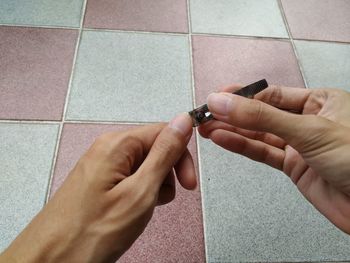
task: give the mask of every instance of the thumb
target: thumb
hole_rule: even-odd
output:
[[[160,133],[157,137],[152,146],[151,149],[142,165],[139,167],[138,171],[146,181],[147,184],[151,184],[155,186],[160,187],[166,177],[185,151],[186,148],[192,134],[192,122],[190,117],[187,113],[183,113],[174,118]]]
[[[210,112],[214,115],[215,119],[225,122],[234,126],[246,129],[265,132],[272,133],[282,138],[289,144],[297,149],[297,150],[302,151],[307,142],[317,137],[320,133],[324,133],[330,126],[328,120],[314,115],[300,115],[287,112],[274,107],[261,101],[253,99],[249,99],[229,93],[211,93],[208,98],[208,105]]]

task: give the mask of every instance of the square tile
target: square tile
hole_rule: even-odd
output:
[[[177,194],[175,200],[167,205],[161,206],[156,208],[152,219],[145,231],[130,249],[118,262],[188,262],[205,262],[202,218],[201,205],[201,199],[199,189],[192,191],[183,190],[177,183]],[[135,127],[128,125],[108,125],[78,124],[65,124],[63,131],[53,180],[51,190],[51,196],[57,190],[80,157],[94,141],[96,137],[105,132],[112,131],[119,131]],[[190,143],[189,148],[196,164],[197,160],[196,144],[193,138]]]
[[[343,44],[307,41],[295,41],[296,48],[301,62],[305,77],[309,87],[332,87],[350,90],[350,44]]]
[[[84,26],[91,28],[102,28],[113,29],[151,31],[168,32],[188,32],[187,5],[187,0],[155,0],[151,1],[137,0],[120,0],[116,1],[112,0],[89,0],[87,4],[87,8],[85,17]]]
[[[192,107],[190,66],[188,40],[187,36],[157,34],[104,32],[84,31],[82,38],[76,65],[67,116],[71,120],[92,120],[140,122],[147,121],[167,121],[177,113],[187,111]]]
[[[192,30],[192,32],[199,33],[209,33],[235,35],[258,36],[288,38],[288,34],[285,27],[277,1],[273,0],[237,0],[233,1],[229,0],[214,1],[210,0],[191,0],[190,3]]]
[[[39,211],[44,205],[54,154],[58,132],[58,125],[8,124],[0,123],[0,162],[1,166],[0,179],[0,227],[1,231],[0,240],[0,252],[6,248],[11,242],[24,228]]]
[[[12,27],[0,26],[0,106],[1,104],[0,118],[5,119],[28,119],[57,120],[61,119],[72,66],[76,42],[78,34],[76,30],[46,29]]]
[[[282,0],[283,7],[293,38],[305,39],[324,40],[350,42],[350,1],[346,0]]]
[[[268,83],[289,86],[303,87],[304,83],[291,45],[289,41],[247,39],[243,39],[228,37],[215,37],[193,36],[193,48],[194,70],[196,93],[196,100],[197,104],[205,103],[208,95],[220,87],[229,85],[233,83],[249,84],[263,78],[267,79]]]
[[[239,155],[227,151],[202,138],[199,142],[200,146],[202,187],[207,258],[207,262],[300,262],[305,261],[310,262],[350,260],[350,237],[339,230],[328,221],[311,205],[303,197],[287,176],[263,164],[259,164]]]
[[[52,0],[14,0],[8,1],[4,0],[0,0],[0,23],[3,24],[26,25],[53,26],[79,27],[80,23],[82,7],[83,7],[83,0],[62,0],[58,1]]]

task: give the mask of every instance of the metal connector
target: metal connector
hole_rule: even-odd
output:
[[[214,118],[212,114],[211,114],[207,105],[208,104],[204,104],[193,110],[189,112],[190,117],[191,116],[193,124],[193,127],[196,127]],[[264,79],[263,79],[259,81],[242,88],[239,90],[232,93],[238,95],[248,98],[253,98],[254,96],[255,95],[268,87],[268,82]]]

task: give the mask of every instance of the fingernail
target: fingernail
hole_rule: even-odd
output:
[[[211,112],[214,113],[221,115],[227,115],[229,111],[229,109],[232,103],[232,100],[227,96],[221,93],[212,93],[207,97],[208,106]]]
[[[181,113],[173,119],[170,122],[168,126],[171,128],[176,130],[182,133],[183,135],[188,136],[192,130],[192,122],[190,117],[188,113]]]

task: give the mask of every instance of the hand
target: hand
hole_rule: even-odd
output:
[[[180,184],[187,189],[192,189],[196,187],[196,177],[192,158],[186,147],[192,133],[192,122],[187,114],[181,114],[167,125],[161,124],[141,127],[130,131],[109,133],[101,136],[78,162],[62,186],[54,196],[43,209],[0,257],[0,262],[82,262],[113,262],[123,254],[143,231],[152,216],[155,205],[170,202],[175,195],[173,166]]]
[[[350,94],[344,91],[332,89],[311,89],[289,88],[272,86],[256,95],[254,99],[249,99],[225,92],[211,94],[208,98],[208,107],[216,119],[200,127],[199,132],[203,137],[210,138],[213,142],[230,151],[241,154],[256,161],[265,163],[282,171],[289,176],[303,195],[324,215],[339,228],[350,235]],[[224,91],[231,92],[240,88],[236,86],[224,88]],[[287,111],[293,111],[301,114],[295,114]]]

